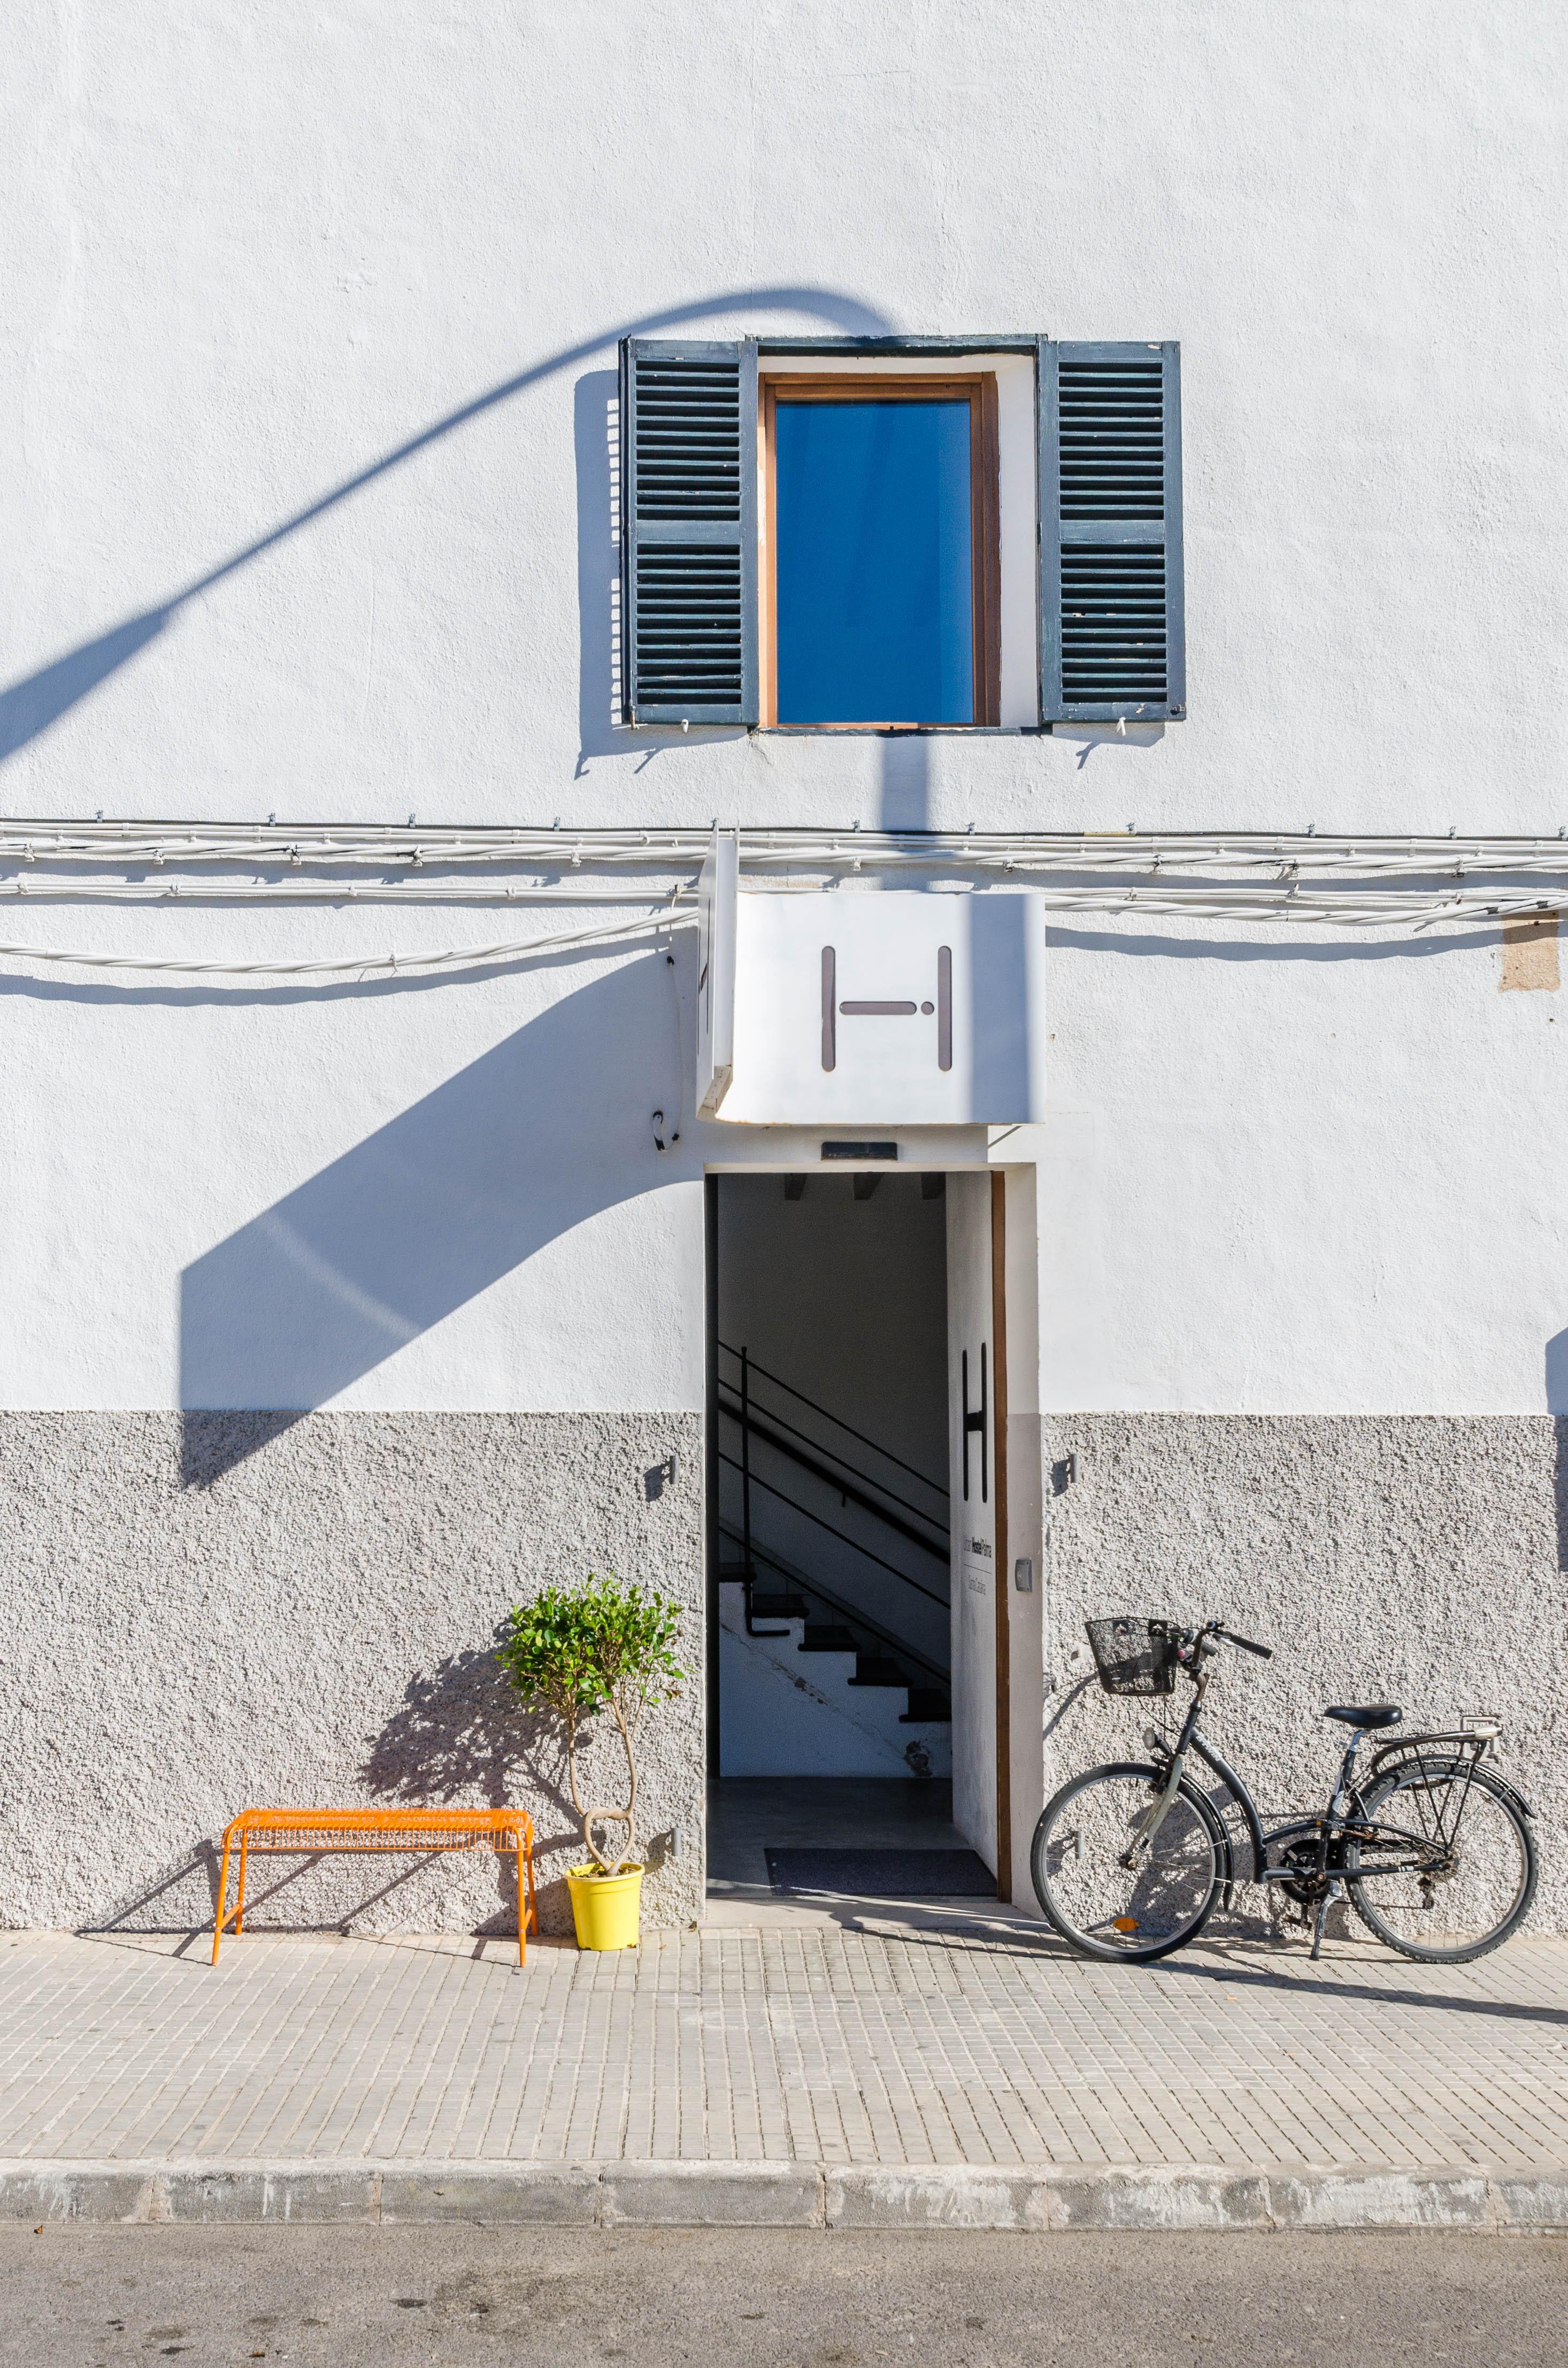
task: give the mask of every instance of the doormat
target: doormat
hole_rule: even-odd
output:
[[[936,1849],[778,1848],[766,1850],[770,1883],[775,1893],[817,1892],[884,1898],[981,1897],[996,1899],[996,1881],[972,1849]]]

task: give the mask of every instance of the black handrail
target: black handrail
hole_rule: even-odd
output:
[[[944,1517],[926,1510],[835,1449],[818,1440],[775,1409],[768,1409],[765,1419],[778,1425],[820,1454],[826,1455],[867,1486],[873,1488],[918,1520],[924,1521],[948,1538],[949,1526]],[[749,1359],[742,1352],[742,1373],[744,1397],[749,1410]],[[736,1397],[744,1395],[733,1384],[721,1383],[719,1386]],[[833,1486],[841,1486],[836,1474],[828,1474]]]
[[[844,1621],[869,1631],[897,1657],[913,1661],[934,1678],[943,1691],[950,1690],[951,1670],[919,1652],[816,1580],[809,1578],[784,1559],[767,1551],[753,1548],[752,1561],[767,1564],[799,1591],[810,1596],[843,1615]],[[721,1534],[738,1543],[743,1542],[733,1524],[721,1521]],[[756,1632],[763,1634],[783,1634],[787,1630]]]
[[[760,1364],[745,1351],[736,1349],[721,1339],[716,1344],[720,1349],[739,1360],[744,1355],[752,1372],[773,1383],[890,1462],[909,1473],[926,1486],[945,1497],[951,1497],[949,1489],[851,1425],[824,1406]]]
[[[848,1481],[787,1440],[751,1410],[748,1395],[741,1397],[739,1406],[722,1405],[722,1411],[741,1425],[743,1437],[743,1486],[749,1479],[749,1438],[758,1438],[934,1557],[946,1563],[950,1552],[950,1534],[944,1526],[940,1544],[876,1501],[852,1481]],[[917,1519],[928,1519],[934,1528],[938,1526],[934,1516],[921,1516],[916,1508],[910,1508]]]
[[[765,1490],[823,1529],[858,1554],[886,1570],[902,1583],[944,1609],[950,1609],[950,1597],[937,1595],[858,1541],[849,1536],[761,1476],[754,1474],[750,1476],[752,1486]],[[738,1473],[744,1469],[739,1461],[720,1450],[718,1460]],[[748,1553],[756,1554],[747,1536]]]

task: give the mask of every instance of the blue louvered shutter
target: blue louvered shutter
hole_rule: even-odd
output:
[[[1176,343],[1081,343],[1040,340],[1039,350],[1040,559],[1040,682],[1042,720],[1175,719],[1186,715],[1181,507],[1179,349]]]
[[[756,583],[756,348],[754,341],[722,342],[628,338],[622,344],[622,691],[624,714],[630,723],[755,723],[757,720]]]

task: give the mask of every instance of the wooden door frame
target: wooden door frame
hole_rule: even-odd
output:
[[[1005,1171],[994,1169],[991,1175],[992,1401],[994,1511],[994,1691],[996,1812],[996,1879],[998,1901],[1010,1904],[1012,1897],[1010,1582],[1009,1578],[1007,1459],[1008,1417]]]
[[[971,472],[972,714],[971,725],[931,727],[915,719],[876,719],[846,723],[807,723],[790,726],[796,730],[962,729],[1000,723],[1000,541],[998,393],[995,371],[949,372],[939,376],[869,372],[764,372],[759,373],[759,447],[762,458],[762,552],[758,575],[760,724],[777,729],[777,524],[775,420],[778,402],[964,400],[971,405]]]

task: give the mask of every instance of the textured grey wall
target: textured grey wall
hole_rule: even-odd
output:
[[[8,1607],[0,1719],[0,1923],[181,1927],[211,1920],[215,1843],[227,1818],[245,1804],[513,1803],[535,1816],[546,1930],[570,1925],[562,1870],[578,1857],[559,1752],[512,1709],[491,1659],[495,1627],[514,1600],[593,1567],[659,1584],[687,1607],[681,1648],[693,1682],[653,1720],[643,1748],[642,1841],[682,1829],[681,1855],[653,1841],[644,1921],[669,1927],[699,1917],[703,1893],[701,1419],[688,1415],[324,1414],[38,1412],[0,1414],[0,1552]],[[494,1859],[461,1855],[424,1867],[407,1857],[325,1861],[265,1896],[291,1860],[250,1885],[256,1923],[356,1923],[362,1929],[506,1929],[512,1893]],[[600,1743],[593,1764],[619,1798],[619,1744]],[[673,1487],[655,1475],[673,1450],[680,1458]]]
[[[1219,1618],[1278,1649],[1271,1664],[1227,1654],[1205,1713],[1210,1733],[1267,1806],[1322,1802],[1344,1733],[1319,1717],[1324,1703],[1390,1699],[1404,1705],[1407,1725],[1436,1724],[1459,1709],[1497,1710],[1506,1721],[1496,1760],[1533,1806],[1542,1875],[1530,1929],[1568,1930],[1563,1833],[1568,1809],[1563,1693],[1568,1668],[1568,1422],[1547,1417],[1303,1417],[1102,1414],[1056,1417],[1046,1425],[1048,1559],[1045,1777],[1047,1796],[1069,1773],[1107,1757],[1142,1756],[1138,1736],[1157,1705],[1111,1700],[1092,1680],[1085,1617],[1115,1611]],[[1076,1451],[1084,1477],[1064,1487],[1063,1459]]]

